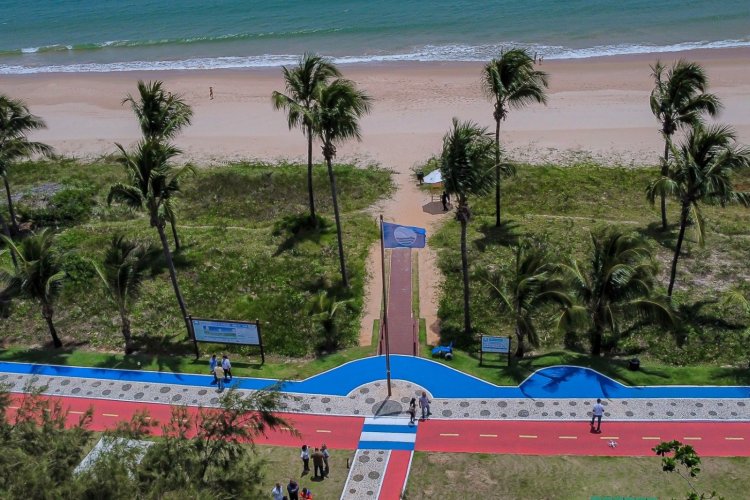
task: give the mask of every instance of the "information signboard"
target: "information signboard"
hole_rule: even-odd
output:
[[[508,362],[510,366],[511,337],[490,336],[485,336],[481,336],[480,357],[480,367],[483,362],[483,353],[492,353],[507,354]]]
[[[197,318],[189,317],[193,334],[193,339],[196,345],[196,351],[198,342],[256,346],[260,347],[261,355],[264,363],[264,356],[260,326],[257,321],[253,322]]]

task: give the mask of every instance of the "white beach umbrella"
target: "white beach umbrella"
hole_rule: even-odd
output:
[[[441,183],[442,181],[442,176],[440,170],[434,170],[428,174],[424,177],[423,182],[426,184],[434,184]]]

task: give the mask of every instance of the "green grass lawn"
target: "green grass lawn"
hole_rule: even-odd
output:
[[[295,448],[266,446],[256,446],[257,455],[265,462],[264,471],[263,491],[268,493],[268,498],[271,498],[270,493],[277,481],[283,486],[286,495],[286,486],[292,477],[300,484],[300,491],[304,486],[311,490],[315,499],[340,499],[348,473],[347,457],[351,463],[355,451],[347,450],[338,450],[330,449],[331,456],[329,460],[330,468],[329,476],[323,481],[312,481],[311,475],[301,476],[302,468],[299,449]],[[317,443],[308,443],[312,446],[317,446]]]
[[[498,312],[498,305],[479,275],[488,269],[510,274],[514,246],[526,239],[542,240],[557,259],[586,259],[591,247],[590,231],[614,226],[643,235],[650,243],[659,265],[659,280],[665,291],[677,230],[677,208],[674,202],[668,203],[671,228],[665,233],[660,232],[658,209],[650,208],[643,191],[657,173],[656,168],[623,168],[581,164],[567,167],[521,165],[516,177],[503,182],[503,224],[499,229],[494,226],[494,195],[470,200],[472,215],[468,234],[473,328],[475,332],[490,335],[513,335],[508,317]],[[641,382],[649,368],[661,372],[657,378],[679,376],[680,383],[701,379],[715,383],[737,383],[731,370],[721,370],[722,365],[746,369],[750,358],[749,318],[747,311],[727,300],[731,290],[739,290],[748,296],[750,271],[747,258],[750,253],[750,230],[747,225],[748,209],[738,206],[705,206],[703,210],[706,221],[706,245],[701,249],[689,229],[678,271],[674,300],[675,306],[687,321],[679,335],[649,327],[636,329],[620,341],[619,357],[640,357],[646,371],[628,377]],[[463,327],[462,290],[459,241],[460,227],[456,220],[450,220],[430,238],[429,244],[438,251],[438,264],[445,277],[439,307],[442,328],[447,337],[458,336]],[[541,340],[539,363],[546,364],[545,353],[560,351],[565,344],[563,335],[555,330],[552,315],[540,315],[537,324]],[[567,360],[574,358],[587,365],[594,364],[605,372],[620,371],[622,360],[586,361],[580,356],[566,353]],[[474,361],[464,356],[454,364],[468,370]],[[691,366],[689,372],[668,369],[669,365]],[[576,341],[582,351],[586,349],[586,338],[579,337]],[[746,183],[747,179],[740,178],[738,184]]]
[[[390,172],[376,167],[336,166],[345,247],[351,286],[349,291],[341,289],[335,229],[332,223],[330,191],[324,166],[316,166],[314,178],[319,212],[327,222],[323,229],[292,232],[293,220],[307,209],[306,165],[244,163],[199,169],[184,181],[183,194],[177,201],[178,228],[184,247],[175,257],[178,278],[190,313],[194,316],[246,320],[261,319],[265,350],[279,361],[255,369],[250,363],[246,369],[260,376],[302,377],[351,357],[362,356],[356,349],[316,360],[313,368],[306,367],[318,344],[319,328],[306,313],[309,300],[320,289],[340,299],[351,299],[337,319],[344,346],[356,344],[365,278],[365,261],[370,246],[377,237],[377,225],[364,209],[393,189]],[[13,166],[9,183],[19,196],[18,211],[48,221],[49,212],[69,214],[54,224],[60,230],[57,240],[69,278],[56,308],[55,324],[68,350],[97,350],[95,364],[134,364],[112,355],[122,347],[117,310],[107,301],[88,261],[99,261],[113,233],[120,232],[131,238],[156,242],[157,236],[144,215],[116,206],[108,207],[104,201],[109,184],[123,179],[122,168],[106,158],[91,164],[68,160],[38,162]],[[191,368],[189,361],[173,361],[192,352],[166,270],[145,281],[141,299],[130,309],[133,332],[142,352],[151,354],[147,366]],[[49,335],[36,303],[21,300],[14,302],[10,318],[0,319],[4,346],[46,346]],[[81,196],[87,196],[88,210],[84,215],[70,207]],[[235,355],[253,355],[253,349],[234,348]],[[52,353],[51,358],[66,358],[66,353]],[[73,202],[59,193],[73,192]],[[50,209],[58,198],[62,208]],[[288,358],[302,358],[304,362],[289,362]],[[19,356],[17,349],[5,356]],[[221,349],[208,345],[204,349]]]
[[[407,488],[407,499],[412,500],[436,498],[462,500],[468,498],[514,499],[587,500],[593,496],[612,497],[636,497],[685,498],[691,490],[686,482],[675,473],[668,474],[661,470],[661,459],[656,457],[638,458],[582,457],[573,456],[553,457],[506,455],[430,453],[416,452],[412,463]],[[691,480],[699,491],[709,493],[715,490],[722,498],[731,499],[747,498],[747,492],[750,487],[750,477],[747,473],[750,462],[749,458],[707,458],[703,457],[699,477]]]

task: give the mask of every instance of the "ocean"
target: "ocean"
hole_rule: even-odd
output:
[[[623,54],[669,52],[694,49],[750,46],[750,2],[746,0],[450,0],[180,0],[0,0],[0,74],[268,67],[293,63],[304,51],[314,51],[333,58],[338,64],[399,61],[463,61],[486,60],[498,54],[503,47],[524,46],[548,59],[577,58]]]

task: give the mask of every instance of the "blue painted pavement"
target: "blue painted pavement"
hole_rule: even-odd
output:
[[[569,366],[558,366],[541,369],[517,386],[496,386],[431,360],[409,356],[391,355],[392,378],[409,381],[425,388],[436,398],[515,398],[554,399],[603,397],[608,399],[701,398],[750,398],[750,386],[626,386],[591,369]],[[244,389],[264,389],[276,384],[285,392],[345,396],[362,385],[385,378],[385,356],[376,356],[350,362],[336,368],[301,381],[281,381],[257,378],[235,378],[229,385]],[[197,375],[166,372],[74,367],[5,362],[0,362],[0,372],[82,378],[191,386],[210,386],[213,381],[212,375]]]

